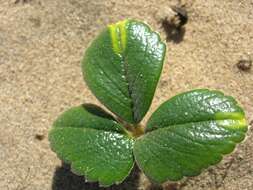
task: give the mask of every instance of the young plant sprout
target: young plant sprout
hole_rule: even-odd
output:
[[[113,116],[95,105],[87,104],[72,108],[61,115],[54,123],[49,135],[52,150],[56,152],[59,158],[70,164],[73,171],[80,175],[84,175],[88,181],[98,181],[103,187],[121,183],[129,174],[136,162],[145,175],[155,182],[162,183],[168,180],[175,181],[179,180],[186,176],[198,176],[202,170],[221,161],[223,155],[230,153],[234,150],[235,146],[244,139],[247,128],[244,111],[232,96],[226,96],[221,92],[215,90],[199,89],[182,93],[173,97],[161,105],[152,115],[144,128],[140,123],[150,107],[163,65],[166,50],[166,46],[161,40],[158,34],[151,30],[149,26],[139,21],[133,20],[125,20],[114,24],[110,25],[99,34],[86,51],[82,64],[83,78],[90,89],[100,102],[112,112]]]

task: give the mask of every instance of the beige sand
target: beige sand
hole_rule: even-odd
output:
[[[80,64],[84,50],[92,39],[108,24],[128,17],[144,20],[162,34],[164,40],[165,35],[155,15],[158,10],[174,5],[177,1],[159,0],[138,0],[134,1],[124,0],[120,1],[112,0],[21,0],[15,4],[15,0],[0,0],[0,129],[0,190],[63,190],[98,189],[96,185],[84,184],[81,179],[73,175],[65,168],[61,168],[61,162],[50,149],[47,134],[55,118],[65,109],[85,102],[98,103],[83,81],[81,73]],[[167,57],[160,83],[155,96],[150,113],[162,102],[177,93],[196,88],[202,87],[221,90],[237,98],[246,111],[247,117],[250,122],[253,118],[253,71],[246,72],[240,71],[235,65],[244,56],[253,56],[253,0],[197,0],[187,2],[186,6],[189,16],[184,39],[179,43],[167,42],[168,48]],[[200,176],[187,179],[179,185],[164,185],[164,189],[184,189],[193,190],[204,189],[249,190],[253,189],[253,134],[249,131],[247,140],[239,146],[234,153],[226,157],[219,165],[205,171]],[[111,188],[132,190],[139,189],[148,189],[148,181],[141,175],[140,179],[136,176],[132,176],[131,180],[122,186]],[[46,135],[42,141],[35,138],[36,134]]]

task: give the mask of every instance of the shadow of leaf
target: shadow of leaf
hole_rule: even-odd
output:
[[[85,110],[94,115],[108,119],[115,120],[112,115],[111,115],[103,109],[100,107],[94,104],[86,103],[82,105]]]
[[[52,190],[138,190],[139,176],[140,171],[139,170],[137,166],[134,167],[131,173],[125,180],[125,181],[118,185],[114,185],[110,187],[107,188],[99,187],[99,184],[96,182],[92,183],[88,182],[85,182],[85,177],[76,175],[70,171],[70,166],[67,164],[63,163],[61,167],[57,167],[54,174],[52,186]]]

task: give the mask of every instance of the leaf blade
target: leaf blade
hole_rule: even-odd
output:
[[[157,111],[152,115],[148,123],[148,133],[137,140],[134,146],[134,155],[138,165],[144,172],[148,176],[155,181],[161,183],[167,180],[177,181],[186,176],[194,176],[199,174],[204,169],[221,161],[223,155],[227,154],[233,151],[237,143],[241,142],[245,137],[247,129],[244,113],[235,100],[230,97],[225,96],[221,93],[216,91],[202,90],[195,90],[178,95],[169,100],[159,107]],[[221,106],[224,104],[218,104],[222,107],[212,107],[212,110],[203,110],[205,99],[197,97],[206,95],[209,93],[209,101],[220,99],[229,101],[228,106]],[[183,114],[188,106],[192,105],[187,116]],[[206,106],[205,108],[210,108],[210,106]],[[202,112],[199,111],[202,106]],[[196,115],[197,112],[201,115]],[[182,116],[177,119],[180,115]]]
[[[99,181],[100,184],[104,186],[109,186],[113,184],[122,182],[129,174],[134,164],[132,151],[133,145],[133,139],[127,136],[125,132],[110,116],[99,109],[85,105],[73,108],[62,114],[55,123],[49,134],[49,139],[52,150],[57,153],[58,157],[66,162],[71,164],[72,170],[79,175],[85,175],[86,178],[91,181]]]
[[[111,25],[102,32],[87,50],[82,63],[82,67],[84,78],[89,87],[95,96],[110,110],[129,123],[139,123],[149,108],[160,76],[165,54],[165,44],[161,42],[159,35],[154,32],[145,24],[138,21],[130,20],[126,20],[115,24]]]
[[[182,93],[173,97],[161,105],[152,115],[148,122],[147,127],[147,131],[151,131],[158,128],[173,125],[186,123],[190,122],[194,122],[212,120],[220,120],[228,118],[240,119],[245,117],[245,114],[243,110],[231,96],[225,96],[222,92],[218,91],[211,91],[207,89],[197,89],[188,92]]]
[[[125,136],[121,134],[113,132],[97,130],[85,128],[56,128],[51,131],[50,136],[51,147],[57,154],[61,159],[67,162],[71,163],[71,167],[74,172],[78,174],[83,175],[90,181],[99,181],[100,184],[104,186],[109,186],[115,183],[120,183],[127,177],[131,170],[133,166],[133,162],[132,149],[133,141]],[[76,140],[79,140],[78,145],[76,144]]]

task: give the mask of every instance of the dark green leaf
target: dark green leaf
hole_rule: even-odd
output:
[[[165,44],[161,42],[159,35],[151,30],[147,25],[138,21],[130,20],[125,20],[109,26],[97,37],[86,51],[83,61],[82,66],[84,77],[85,80],[91,90],[100,101],[109,109],[124,120],[130,123],[139,123],[148,110],[150,106],[162,68],[165,52]]]
[[[175,96],[159,107],[157,111],[152,115],[148,123],[148,133],[138,139],[134,146],[134,154],[138,164],[145,174],[155,181],[162,183],[167,180],[179,180],[184,176],[191,176],[198,175],[202,169],[217,163],[222,159],[222,155],[232,152],[236,144],[240,142],[244,139],[247,126],[244,113],[233,98],[229,96],[224,96],[221,92],[205,90],[195,90]]]
[[[111,131],[123,132],[124,128],[115,121],[114,118],[99,107],[95,105],[91,104],[84,104],[84,105],[72,108],[60,115],[53,125],[55,127],[63,127],[84,128],[92,128],[100,130]]]
[[[133,140],[125,134],[124,129],[112,119],[113,118],[93,105],[83,105],[69,110],[61,115],[56,121],[53,128],[50,132],[49,137],[52,149],[56,152],[59,157],[67,163],[71,163],[72,169],[74,172],[80,175],[84,175],[90,181],[99,181],[100,184],[104,186],[109,186],[115,183],[120,183],[127,177],[131,170],[134,162],[132,152],[133,144]]]

